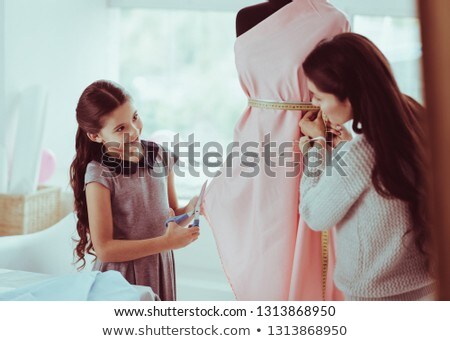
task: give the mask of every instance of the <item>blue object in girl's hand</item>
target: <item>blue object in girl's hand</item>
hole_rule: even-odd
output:
[[[193,215],[195,217],[192,225],[188,226],[190,227],[197,226],[198,228],[199,224],[200,211],[201,203],[202,203],[205,191],[208,180],[203,184],[203,185],[197,202],[194,210],[181,215],[168,218],[165,222],[166,228],[170,222],[174,222],[178,224],[178,225],[183,221]]]
[[[171,217],[167,219],[165,223],[166,227],[167,227],[170,222],[174,222],[179,225],[180,223],[194,214],[194,211],[191,211],[182,215]]]

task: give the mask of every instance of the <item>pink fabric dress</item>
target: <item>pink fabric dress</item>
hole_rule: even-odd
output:
[[[260,146],[246,150],[260,153],[259,174],[251,176],[256,168],[249,168],[241,163],[241,156],[234,158],[231,167],[222,169],[220,176],[215,177],[207,189],[203,206],[203,212],[212,229],[224,269],[237,300],[322,300],[322,279],[321,234],[309,229],[298,214],[299,199],[300,166],[282,165],[279,158],[279,144],[299,141],[299,128],[300,112],[248,107],[235,126],[234,141],[239,143],[239,147],[233,150],[240,151],[246,141],[256,143]],[[276,101],[311,101],[301,65],[309,52],[323,39],[350,30],[346,16],[324,0],[295,0],[238,38],[235,45],[236,64],[243,90],[249,98]],[[326,300],[341,300],[341,294],[334,286],[332,279],[334,263],[333,233],[330,236],[329,269],[327,279]],[[271,142],[277,144],[272,149],[276,156],[270,159],[277,164],[266,172],[262,155],[264,138],[269,132]],[[284,153],[295,152],[299,158],[297,142],[285,149]],[[293,157],[285,159],[292,163]],[[298,170],[296,175],[288,174]]]

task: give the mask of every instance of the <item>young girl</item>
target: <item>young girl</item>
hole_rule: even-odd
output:
[[[426,186],[425,167],[423,109],[418,103],[401,93],[385,57],[368,39],[354,33],[343,33],[318,45],[304,61],[303,66],[313,98],[313,103],[322,110],[318,113],[308,112],[299,124],[304,136],[300,142],[310,172],[302,178],[300,186],[301,197],[300,210],[301,214],[312,229],[321,231],[336,225],[336,264],[334,280],[336,285],[344,294],[347,300],[420,300],[432,297],[434,282],[430,274],[429,235],[426,216]],[[357,136],[334,151],[335,163],[325,168],[323,162],[317,162],[325,159],[327,127],[324,118],[325,113],[330,132],[334,135],[332,146],[336,146],[341,140],[350,140],[351,136],[342,125],[353,118],[352,127]],[[320,163],[319,167],[313,167],[313,162]],[[343,157],[339,163],[338,153]]]
[[[76,110],[78,129],[76,136],[76,154],[71,166],[71,184],[75,197],[75,210],[78,218],[77,229],[80,239],[76,248],[78,259],[85,266],[85,253],[94,254],[96,259],[93,269],[102,271],[117,270],[132,284],[150,286],[161,300],[176,300],[174,259],[172,250],[184,247],[197,239],[199,235],[199,227],[187,228],[171,223],[166,229],[165,220],[170,216],[181,214],[193,210],[198,197],[193,198],[186,207],[179,209],[174,184],[174,176],[172,168],[176,160],[159,145],[139,139],[143,125],[131,98],[120,86],[109,81],[100,80],[89,85],[81,95]]]

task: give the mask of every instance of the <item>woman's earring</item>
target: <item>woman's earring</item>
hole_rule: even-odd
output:
[[[358,133],[362,133],[362,125],[360,121],[357,122],[353,121],[352,126],[354,132]]]

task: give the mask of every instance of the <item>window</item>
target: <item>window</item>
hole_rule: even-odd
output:
[[[120,83],[132,94],[144,123],[143,137],[151,137],[158,142],[173,142],[175,134],[179,134],[180,141],[189,141],[189,135],[194,134],[192,139],[201,144],[197,151],[201,152],[206,142],[215,141],[224,146],[231,142],[234,125],[245,107],[246,99],[240,87],[234,61],[234,47],[235,35],[234,26],[235,14],[231,12],[206,12],[179,10],[123,9],[121,16]],[[179,197],[187,199],[193,196],[206,178],[200,166],[194,169],[200,176],[186,167],[180,170],[185,174],[177,177],[177,189]],[[196,161],[202,161],[200,155]]]
[[[403,92],[411,96],[420,102],[423,102],[423,87],[421,69],[421,62],[422,50],[420,35],[420,26],[417,14],[416,1],[412,0],[399,0],[393,1],[389,0],[365,1],[343,0],[331,0],[329,1],[346,13],[351,21],[352,31],[364,35],[374,42],[388,59],[400,88]]]
[[[421,70],[421,59],[422,55],[419,19],[411,17],[391,17],[387,16],[381,17],[357,15],[353,16],[352,30],[367,37],[376,44],[389,60],[395,76],[401,90],[422,103],[423,101],[423,86]]]

